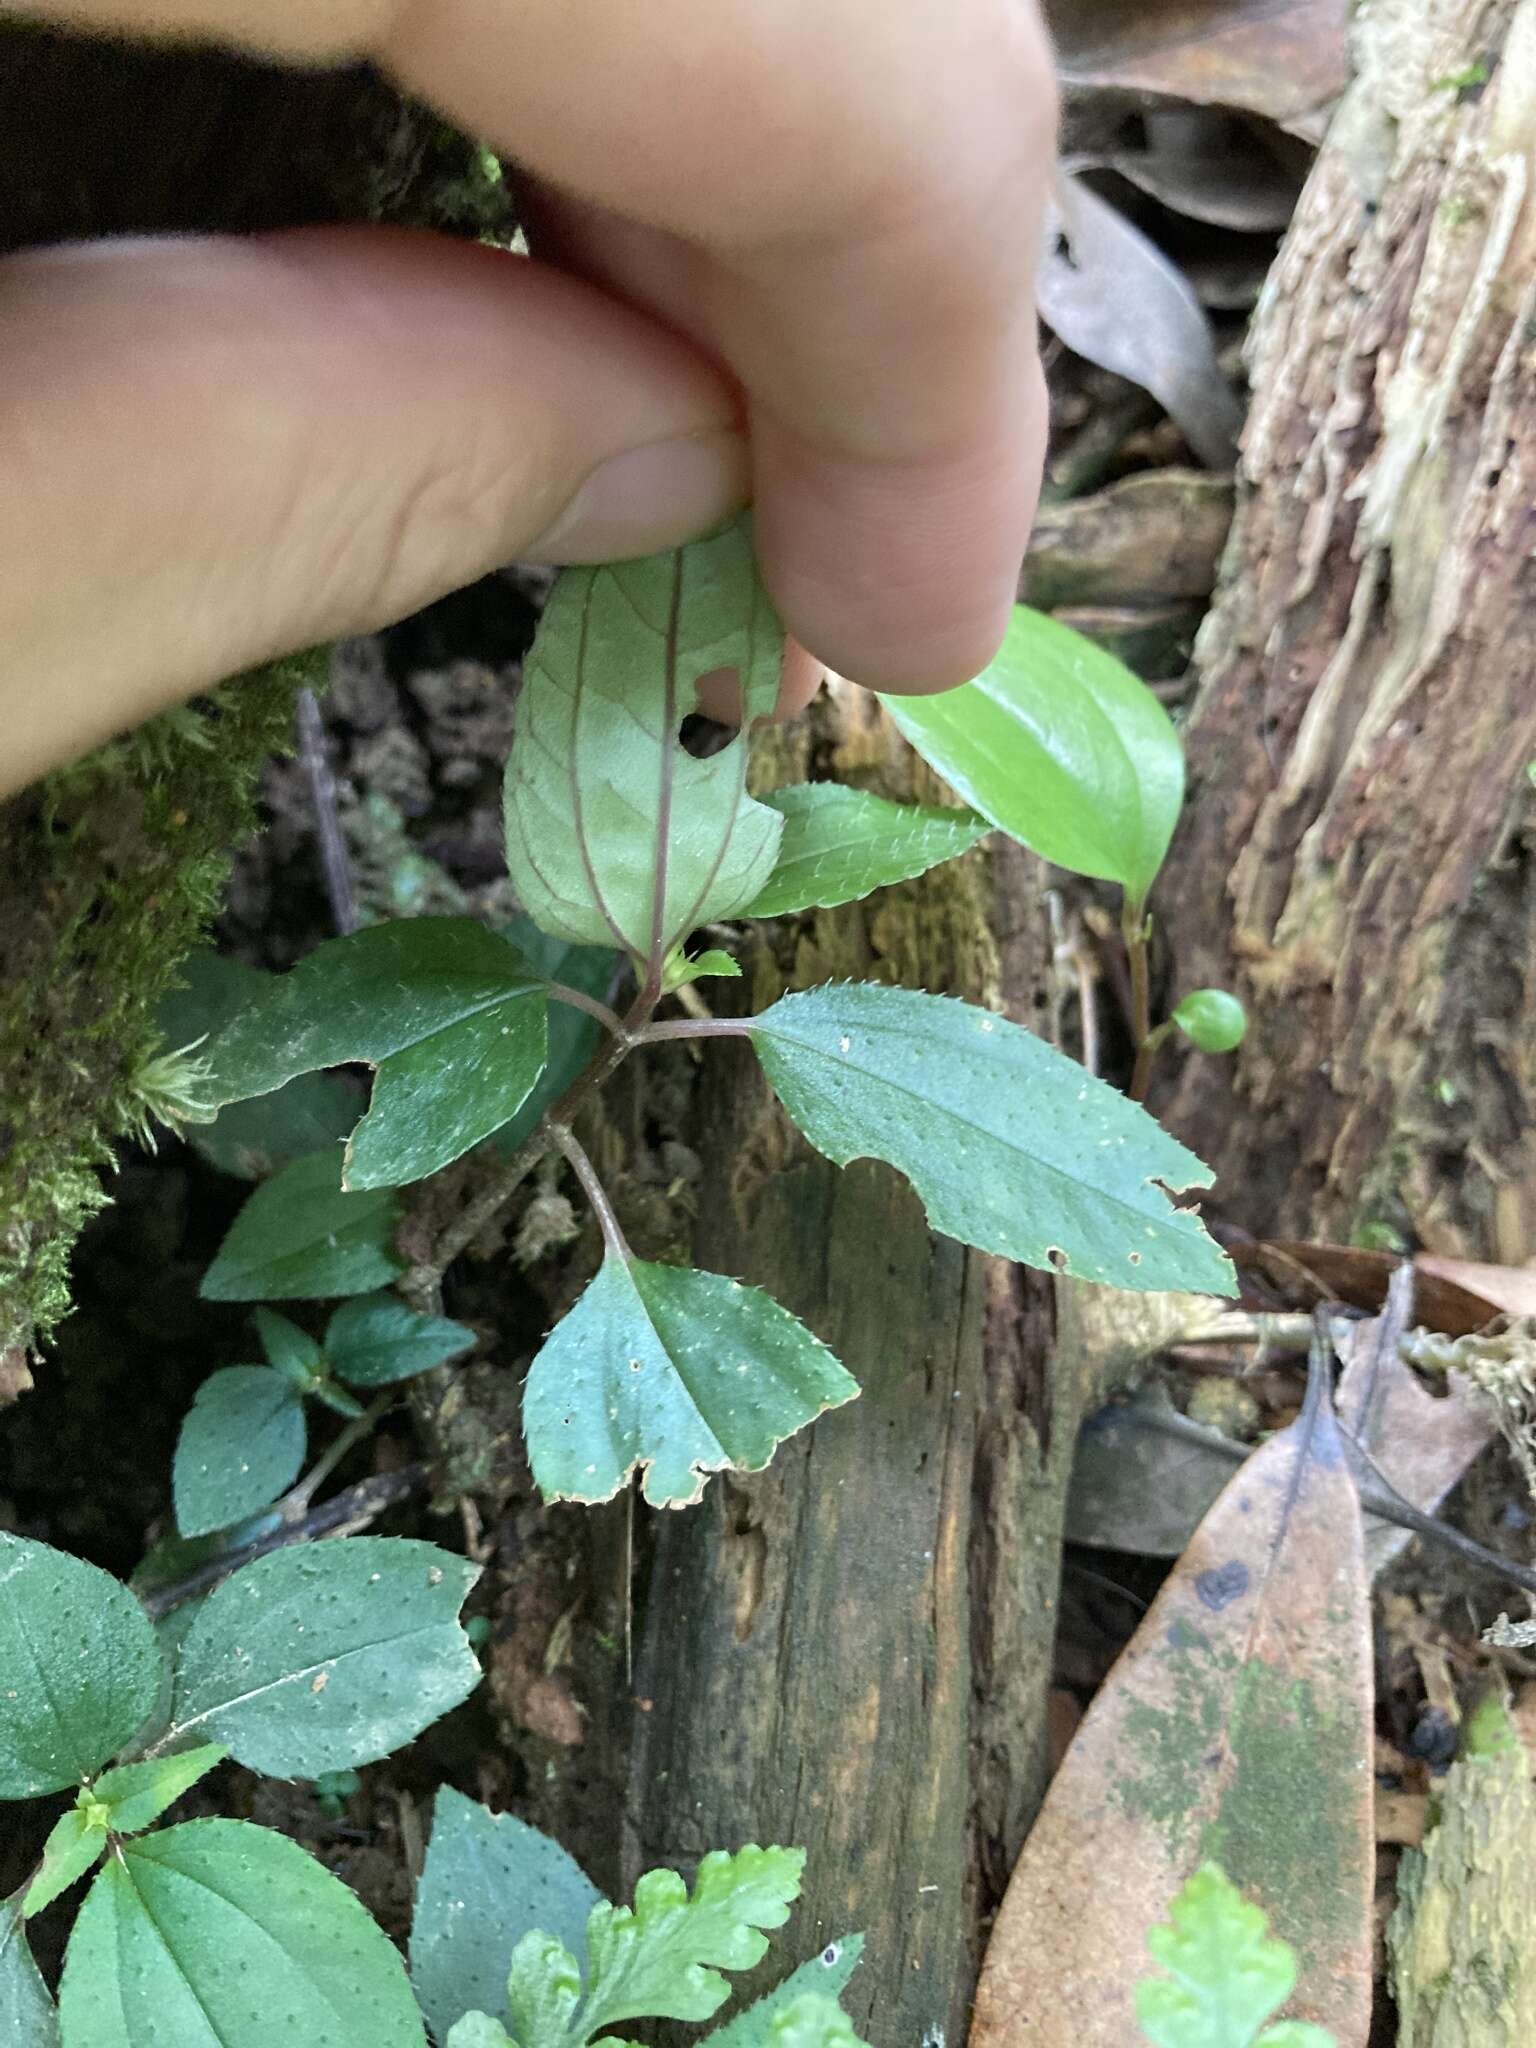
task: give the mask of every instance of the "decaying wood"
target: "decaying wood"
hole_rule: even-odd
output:
[[[755,1838],[807,1846],[807,1895],[793,1922],[802,1950],[857,1927],[870,1938],[848,1998],[856,2023],[882,2041],[958,2040],[963,2032],[979,1905],[993,1901],[1040,1794],[1063,1490],[1077,1415],[1075,1382],[1048,1378],[1050,1312],[1047,1286],[932,1236],[906,1184],[867,1161],[839,1174],[793,1135],[746,1056],[714,1057],[702,1081],[705,1173],[694,1252],[701,1264],[768,1286],[826,1338],[864,1385],[861,1398],[784,1446],[764,1475],[714,1481],[701,1509],[660,1520],[644,1606],[625,1851],[629,1871]],[[900,981],[996,1002],[1000,988],[1043,989],[1046,952],[1034,866],[1022,855],[968,860],[861,905],[800,920],[755,958],[752,1008],[782,989],[844,975]],[[919,771],[862,692],[847,692],[813,742],[818,772],[911,797]]]
[[[1225,584],[1198,650],[1203,683],[1188,735],[1193,801],[1156,899],[1180,985],[1234,985],[1250,1008],[1251,1035],[1234,1063],[1191,1058],[1154,1104],[1221,1173],[1217,1199],[1228,1216],[1261,1234],[1417,1243],[1441,1253],[1523,1263],[1536,1241],[1536,801],[1536,588],[1531,567],[1536,471],[1536,9],[1531,0],[1377,0],[1354,14],[1359,75],[1330,132],[1254,325],[1251,413]]]

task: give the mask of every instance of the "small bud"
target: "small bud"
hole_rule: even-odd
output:
[[[1225,1053],[1233,1050],[1242,1042],[1248,1021],[1243,1006],[1237,998],[1224,990],[1207,988],[1191,992],[1182,999],[1172,1013],[1172,1021],[1199,1050],[1209,1053]]]

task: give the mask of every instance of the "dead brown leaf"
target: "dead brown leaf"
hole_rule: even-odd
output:
[[[1338,96],[1348,79],[1347,30],[1351,0],[1051,0],[1048,9],[1058,43],[1062,75],[1069,86],[1154,93],[1203,105],[1218,105],[1258,114],[1313,136],[1319,131],[1316,116]]]
[[[1294,2012],[1333,2029],[1340,2048],[1363,2048],[1368,2028],[1373,1874],[1370,1627],[1360,1510],[1323,1372],[1315,1370],[1303,1415],[1247,1461],[1212,1509],[1094,1702],[1055,1779],[1015,1872],[993,1933],[978,1994],[971,2048],[1123,2048],[1137,2036],[1132,2002],[1140,1935],[1161,1919],[1182,1882],[1208,1857],[1269,1912],[1275,1932],[1295,1946],[1301,1970]]]
[[[1393,1275],[1404,1261],[1395,1253],[1345,1246],[1285,1240],[1262,1240],[1226,1246],[1243,1282],[1246,1306],[1309,1309],[1324,1301],[1337,1301],[1374,1313],[1381,1311]],[[1471,1267],[1422,1255],[1412,1262],[1415,1270],[1414,1319],[1420,1326],[1451,1336],[1468,1335],[1485,1327],[1501,1310],[1501,1304],[1462,1277],[1474,1273],[1511,1275],[1516,1269]]]
[[[1447,1371],[1445,1396],[1432,1395],[1402,1357],[1401,1348],[1421,1285],[1418,1274],[1405,1264],[1392,1284],[1384,1314],[1368,1323],[1336,1326],[1333,1337],[1344,1366],[1336,1394],[1339,1422],[1401,1499],[1425,1512],[1432,1512],[1499,1431],[1494,1405],[1460,1372]],[[1372,1578],[1413,1539],[1410,1531],[1372,1518],[1366,1534],[1367,1562]]]
[[[1420,1273],[1460,1288],[1490,1304],[1494,1313],[1536,1318],[1536,1269],[1449,1259],[1421,1253],[1414,1262]]]

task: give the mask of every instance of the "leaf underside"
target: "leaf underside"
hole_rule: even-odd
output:
[[[544,932],[580,944],[618,947],[639,961],[660,961],[673,944],[699,925],[741,911],[769,878],[782,828],[780,815],[746,796],[746,727],[773,709],[782,668],[783,633],[757,577],[749,524],[743,520],[705,541],[644,560],[562,572],[545,610],[524,673],[505,785],[505,819],[509,872],[522,904]],[[706,759],[693,758],[677,743],[682,720],[696,709],[699,678],[730,669],[740,678],[745,730],[729,746]]]
[[[818,783],[778,789],[762,799],[786,819],[774,872],[745,915],[772,918],[808,908],[826,908],[861,899],[877,888],[912,878],[971,849],[991,828],[986,820],[969,811],[895,803],[874,794],[833,783]]]

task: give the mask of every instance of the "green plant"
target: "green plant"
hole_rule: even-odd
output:
[[[989,822],[1058,867],[1119,884],[1123,893],[1122,932],[1131,979],[1132,1032],[1137,1059],[1129,1091],[1135,1101],[1145,1095],[1153,1055],[1170,1027],[1151,1025],[1147,898],[1169,848],[1184,800],[1184,764],[1177,733],[1160,703],[1121,662],[1054,618],[1018,605],[1000,651],[987,670],[967,685],[939,696],[885,698],[887,710],[912,745]],[[1246,1020],[1234,995],[1205,989],[1185,998],[1170,1017],[1202,1052],[1229,1052],[1240,1042]],[[1218,1004],[1223,1024],[1204,1023]]]
[[[721,1971],[752,1968],[767,1952],[766,1932],[783,1924],[799,1891],[804,1852],[750,1845],[733,1854],[714,1852],[701,1860],[692,1892],[673,1870],[657,1869],[639,1879],[632,1908],[603,1901],[578,1866],[557,1844],[509,1816],[498,1817],[447,1788],[437,1798],[433,1830],[418,1895],[410,1945],[411,1977],[433,2037],[445,2048],[580,2048],[635,2019],[699,2022],[713,2017],[731,1994]],[[770,1993],[705,2038],[720,2048],[855,2048],[856,2035],[836,2001],[861,1956],[862,1940],[855,1936],[830,1944]]]
[[[372,1421],[351,1390],[390,1387],[463,1354],[475,1341],[473,1332],[449,1320],[417,1312],[389,1293],[375,1293],[345,1301],[332,1313],[321,1341],[271,1309],[257,1308],[255,1322],[267,1365],[224,1367],[203,1383],[181,1428],[172,1472],[177,1529],[186,1538],[225,1529],[273,1503],[298,1476],[306,1450],[305,1402],[312,1399],[354,1422]],[[306,1500],[357,1437],[343,1433],[341,1454],[335,1446],[300,1491]]]
[[[873,1155],[909,1177],[937,1228],[999,1255],[1124,1287],[1230,1289],[1228,1263],[1166,1190],[1204,1185],[1206,1170],[1126,1098],[1005,1018],[940,996],[864,983],[792,993],[753,1017],[656,1019],[663,998],[691,979],[737,970],[728,952],[685,952],[700,927],[852,900],[968,849],[996,821],[1058,858],[1123,880],[1136,922],[1178,812],[1183,764],[1165,714],[1138,682],[1102,656],[1040,679],[1016,641],[953,716],[906,705],[898,716],[976,809],[909,808],[831,784],[755,798],[747,790],[748,733],[701,760],[678,741],[705,675],[736,672],[745,726],[773,707],[784,638],[759,584],[744,522],[711,540],[637,563],[567,572],[555,588],[528,660],[504,794],[509,871],[545,953],[459,917],[403,919],[331,941],[256,995],[210,1044],[211,1096],[222,1105],[270,1094],[320,1070],[360,1061],[375,1069],[372,1098],[339,1159],[324,1150],[292,1162],[251,1197],[208,1275],[204,1292],[219,1300],[349,1295],[399,1280],[417,1301],[431,1298],[444,1270],[547,1152],[564,1154],[603,1227],[603,1268],[530,1368],[523,1416],[534,1473],[547,1498],[608,1499],[638,1470],[654,1505],[696,1500],[711,1470],[760,1468],[783,1438],[858,1390],[819,1341],[769,1298],[728,1278],[635,1259],[575,1129],[583,1106],[632,1051],[667,1040],[739,1037],[751,1045],[783,1106],[810,1143],[838,1163]],[[501,1169],[408,1275],[395,1248],[398,1188],[442,1169],[520,1116],[525,1132]],[[547,966],[551,944],[627,971],[634,991],[624,1012]],[[556,1093],[548,1088],[552,1015],[577,1011],[590,1053]],[[1043,644],[1055,660],[1086,645],[1052,626]],[[538,1088],[545,1105],[530,1129],[524,1110]],[[1016,670],[1036,693],[1024,718]]]
[[[1147,1948],[1168,1975],[1143,1979],[1136,1988],[1136,2012],[1143,2034],[1157,2048],[1337,2048],[1331,2033],[1302,2020],[1265,2024],[1293,1992],[1297,1974],[1296,1956],[1286,1943],[1270,1937],[1264,1911],[1246,1899],[1215,1864],[1207,1863],[1189,1879],[1170,1906],[1170,1922],[1150,1931]]]
[[[31,1799],[74,1790],[22,1892],[0,1908],[0,2008],[16,2048],[182,2048],[215,2040],[235,2048],[269,2048],[295,2037],[340,2048],[419,2048],[423,2029],[401,1959],[352,1894],[296,1844],[265,1828],[216,1816],[155,1827],[163,1813],[227,1756],[272,1776],[316,1778],[382,1758],[465,1698],[481,1675],[457,1617],[477,1572],[462,1559],[421,1541],[367,1538],[279,1550],[230,1575],[170,1634],[159,1637],[132,1593],[95,1567],[40,1544],[0,1533],[0,1662],[7,1690],[0,1730],[0,1799]],[[31,1962],[22,1928],[100,1863],[70,1935],[56,2015]]]

